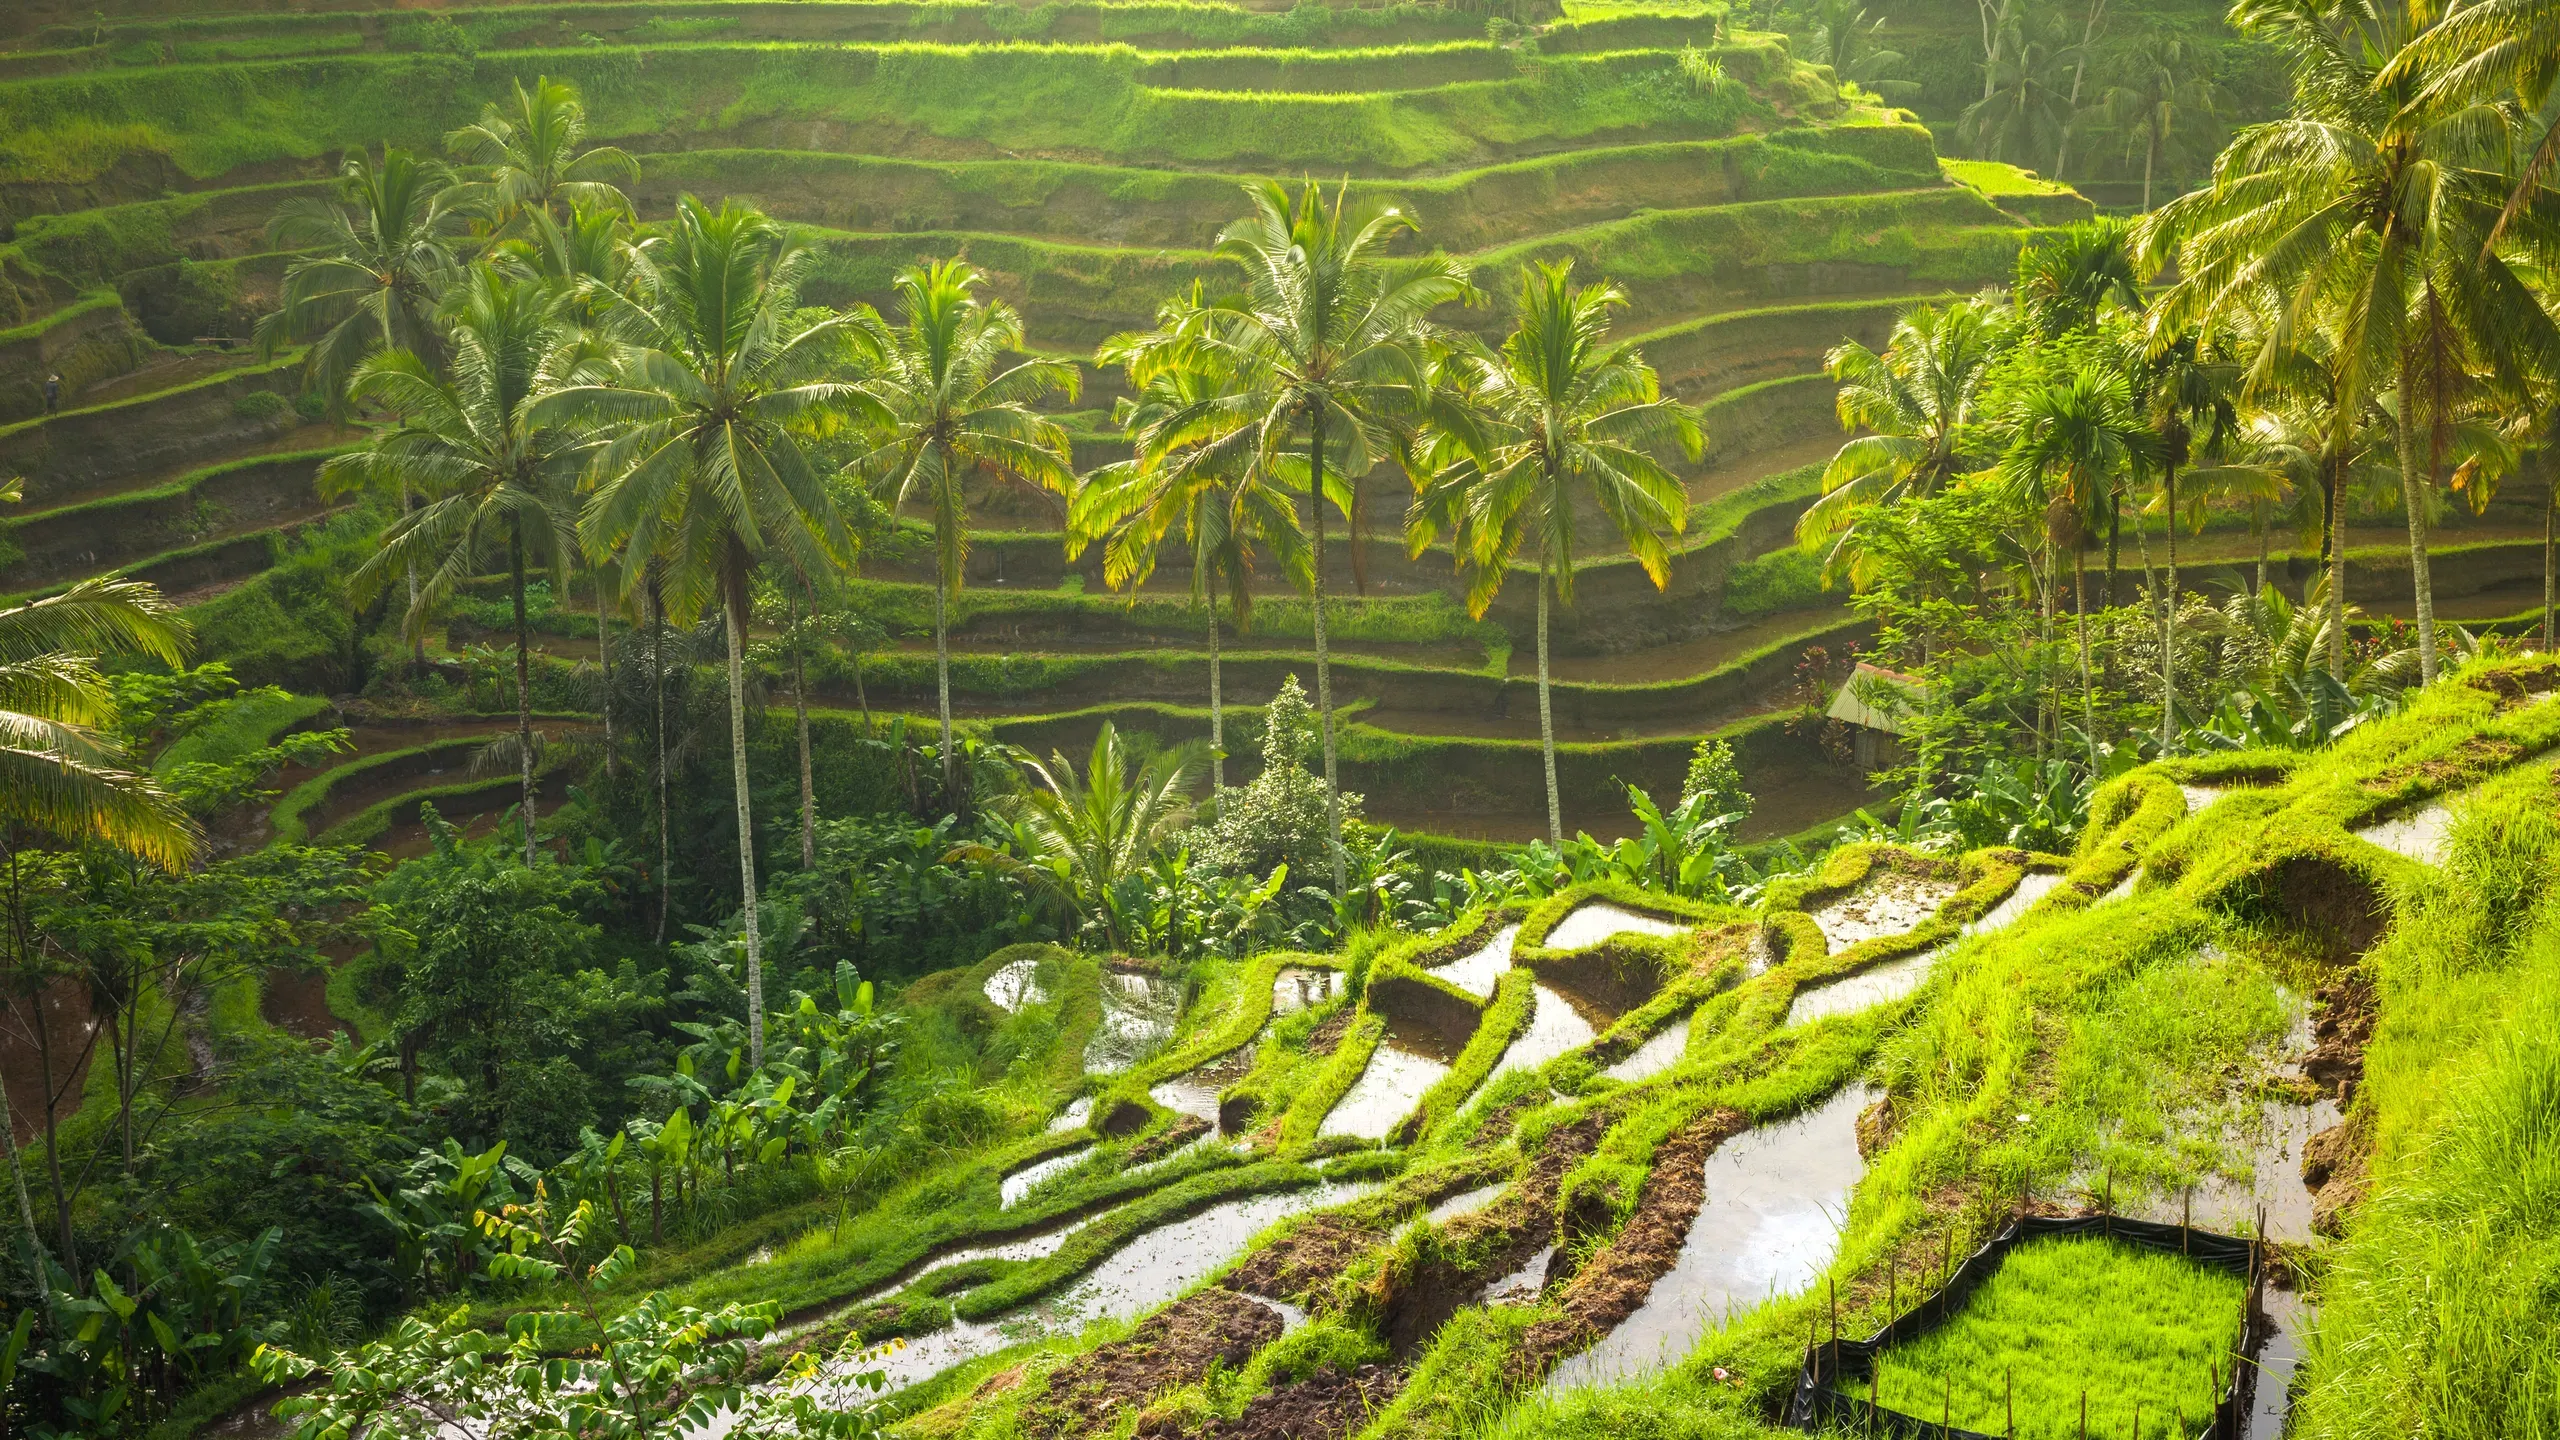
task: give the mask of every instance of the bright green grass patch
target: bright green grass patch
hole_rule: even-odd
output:
[[[2040,177],[2034,173],[2004,162],[1980,160],[1964,160],[1940,158],[1940,169],[1950,180],[1986,195],[2057,195],[2073,193],[2070,186]]]
[[[2015,1434],[2024,1440],[2078,1435],[2084,1395],[2091,1433],[2127,1436],[2138,1408],[2142,1435],[2176,1436],[2179,1413],[2198,1420],[2209,1409],[2210,1375],[2226,1361],[2239,1327],[2246,1282],[2239,1276],[2174,1256],[2099,1239],[2055,1238],[2016,1247],[1952,1321],[1910,1343],[1889,1348],[1879,1359],[1877,1399],[1886,1408],[1932,1420],[1950,1409],[1956,1426],[2006,1434],[2009,1383],[2015,1382]]]

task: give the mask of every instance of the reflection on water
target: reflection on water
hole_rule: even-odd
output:
[[[1291,966],[1282,968],[1275,977],[1273,993],[1273,1014],[1286,1015],[1324,1003],[1340,993],[1342,975],[1330,969]]]
[[[2145,867],[2137,865],[2123,880],[2092,903],[2092,908],[2122,899],[2131,894],[2142,879]]]
[[[1400,1119],[1410,1113],[1423,1094],[1448,1073],[1449,1065],[1407,1048],[1390,1032],[1377,1048],[1363,1074],[1326,1117],[1319,1131],[1322,1136],[1344,1135],[1373,1140],[1383,1139]]]
[[[1170,1039],[1180,1015],[1180,987],[1160,977],[1112,972],[1104,976],[1101,1020],[1084,1053],[1084,1070],[1090,1074],[1115,1074],[1126,1070]]]
[[[1433,1224],[1442,1224],[1489,1205],[1509,1188],[1508,1182],[1495,1182],[1443,1200],[1428,1209],[1427,1218]]]
[[[1008,1208],[1019,1202],[1022,1197],[1043,1181],[1073,1166],[1084,1158],[1090,1146],[1079,1146],[1045,1158],[1005,1176],[1000,1184],[1001,1206]]]
[[[1666,1367],[1687,1353],[1708,1329],[1772,1296],[1793,1294],[1813,1281],[1834,1256],[1852,1190],[1864,1171],[1856,1136],[1856,1118],[1874,1097],[1868,1087],[1852,1085],[1804,1116],[1755,1129],[1725,1142],[1705,1161],[1705,1201],[1672,1269],[1656,1281],[1643,1306],[1595,1345],[1558,1366],[1548,1384],[1558,1389],[1622,1380]]]
[[[1037,979],[1038,962],[1030,958],[1009,963],[989,976],[983,986],[984,992],[992,1003],[1009,1012],[1016,1012],[1027,1005],[1043,1003],[1047,998],[1046,992]]]
[[[1817,908],[1810,914],[1835,954],[1868,939],[1905,933],[1932,915],[1956,890],[1955,883],[1894,872],[1863,885],[1849,894]]]
[[[1997,932],[2016,922],[2025,912],[2062,882],[2063,876],[2058,873],[2030,873],[2022,876],[2010,894],[1978,919],[1962,927],[1962,933],[1969,935]]]
[[[1543,1287],[1545,1273],[1553,1257],[1555,1247],[1550,1245],[1541,1249],[1517,1270],[1488,1284],[1477,1298],[1477,1303],[1485,1305],[1508,1304],[1524,1304],[1535,1300]]]
[[[1632,1053],[1603,1072],[1609,1078],[1630,1082],[1646,1079],[1670,1067],[1685,1053],[1694,1017],[1694,1013],[1678,1018],[1650,1037]]]
[[[2257,1355],[2252,1402],[2242,1433],[2245,1440],[2283,1440],[2289,1416],[2292,1385],[2302,1357],[2302,1341],[2315,1312],[2297,1292],[2269,1287],[2264,1293],[2264,1307],[2275,1330],[2262,1344]]]
[[[2357,837],[2421,863],[2437,865],[2442,863],[2452,813],[2440,800],[2404,815],[2355,832]]]
[[[1678,935],[1689,928],[1686,924],[1634,912],[1606,902],[1591,902],[1578,907],[1552,928],[1544,941],[1545,948],[1560,951],[1585,949],[1623,932],[1655,936]]]
[[[1948,947],[1940,945],[1914,955],[1881,964],[1836,981],[1798,992],[1782,1024],[1793,1025],[1830,1016],[1858,1012],[1874,1005],[1904,998],[1919,987]]]
[[[1528,1025],[1512,1041],[1496,1064],[1493,1073],[1515,1068],[1535,1069],[1572,1050],[1590,1043],[1597,1036],[1593,1026],[1560,994],[1543,983],[1533,985],[1533,1007]]]
[[[1429,969],[1427,973],[1481,998],[1487,998],[1492,995],[1502,975],[1511,965],[1513,947],[1520,925],[1512,924],[1500,928],[1482,948],[1449,963]]]
[[[1091,1097],[1078,1097],[1067,1105],[1045,1128],[1049,1134],[1082,1127],[1089,1119],[1092,1107]]]
[[[2189,1216],[2197,1228],[2241,1235],[2253,1233],[2263,1209],[2268,1239],[2300,1245],[2312,1242],[2315,1195],[2302,1179],[2302,1153],[2310,1138],[2340,1123],[2343,1115],[2336,1101],[2325,1093],[2306,1106],[2279,1095],[2260,1095],[2246,1120],[2220,1137],[2225,1146],[2247,1153],[2249,1174],[2245,1182],[2210,1172],[2188,1194],[2170,1193],[2150,1196],[2128,1214],[2170,1224]],[[2289,991],[2277,987],[2287,1004],[2296,1007],[2295,1019],[2279,1053],[2287,1058],[2274,1068],[2280,1077],[2302,1080],[2301,1060],[2314,1046],[2311,1012]],[[2198,955],[2199,961],[2220,956],[2210,945]]]
[[[1219,1095],[1250,1072],[1260,1036],[1184,1074],[1150,1088],[1149,1095],[1157,1103],[1174,1112],[1199,1118],[1216,1127],[1219,1121]]]

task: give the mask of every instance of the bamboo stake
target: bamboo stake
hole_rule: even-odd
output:
[[[1951,1430],[1951,1413],[1952,1379],[1951,1375],[1945,1378],[1942,1396],[1942,1433]]]
[[[2080,1407],[2079,1434],[2080,1440],[2087,1440],[2087,1393],[2084,1388],[2080,1394]]]
[[[2014,1366],[2006,1368],[2004,1388],[2004,1408],[2006,1416],[2005,1431],[2010,1440],[2014,1440],[2015,1434],[2014,1405]]]

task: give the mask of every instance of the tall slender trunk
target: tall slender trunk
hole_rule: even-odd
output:
[[[658,943],[664,943],[669,913],[672,881],[667,726],[664,655],[665,619],[660,579],[653,564],[648,582],[648,601],[652,631],[651,662],[656,761],[655,781],[659,854],[658,897],[655,938]]]
[[[2159,127],[2154,123],[2150,128],[2145,154],[2142,209],[2146,215],[2152,211],[2153,182],[2157,156],[2160,148]]]
[[[2549,653],[2555,646],[2555,619],[2560,617],[2560,569],[2555,569],[2555,550],[2560,545],[2560,500],[2560,474],[2555,474],[2547,486],[2543,556],[2543,611],[2541,631],[2542,648]]]
[[[2176,714],[2177,692],[2175,673],[2177,612],[2179,603],[2177,545],[2179,514],[2176,482],[2178,467],[2174,459],[2165,470],[2165,495],[2167,508],[2165,605],[2164,610],[2162,675],[2163,707],[2161,743],[2164,752],[2174,746],[2178,732]]]
[[[956,806],[955,763],[949,675],[948,600],[951,567],[946,560],[957,537],[950,533],[951,517],[938,518],[934,616],[942,777],[946,803]],[[952,458],[946,449],[942,461],[946,477],[950,472]]]
[[[9,1108],[4,1087],[0,1087],[0,1147],[5,1147],[5,1156],[30,1248],[31,1257],[43,1247],[23,1169],[22,1159],[14,1137],[14,1117]]]
[[[1561,850],[1560,793],[1557,772],[1551,705],[1549,659],[1549,580],[1547,566],[1543,558],[1537,572],[1536,642],[1538,681],[1538,701],[1542,756],[1551,844]]]
[[[2106,0],[2092,0],[2084,25],[2083,37],[2078,51],[2054,168],[2051,178],[2058,182],[2063,180],[2073,128],[2076,120],[2084,82],[2088,53],[2106,5]],[[2113,604],[2113,593],[2110,589],[2109,604]]]
[[[2084,740],[2092,776],[2098,771],[2097,742],[2095,720],[2094,686],[2085,571],[2085,547],[2075,546],[2075,616],[2078,635],[2079,664],[2084,703]]]
[[[534,823],[536,804],[529,694],[529,630],[525,598],[525,571],[521,527],[511,527],[509,541],[510,587],[516,649],[517,731],[519,758],[521,829],[524,860],[529,868],[535,863]]]
[[[23,903],[21,852],[12,827],[0,827],[0,848],[5,848],[8,866],[7,921],[12,973],[23,973],[27,958],[28,940]],[[0,1086],[0,1143],[6,1146],[6,1156],[29,1241],[31,1262],[42,1245],[24,1172],[23,1160],[14,1137],[14,1117],[8,1107],[4,1086]],[[43,1093],[49,1104],[49,1091]]]
[[[2328,597],[2328,667],[2332,679],[2343,683],[2346,673],[2346,637],[2344,616],[2346,584],[2345,462],[2342,456],[2331,461],[2327,546],[2329,574]]]
[[[2049,528],[2042,550],[2039,605],[2040,617],[2035,682],[2037,701],[2035,728],[2036,759],[2040,767],[2048,756],[2048,730],[2052,725],[2052,700],[2047,668],[2052,644],[2056,608],[2053,543]]]
[[[1212,733],[1213,800],[1223,795],[1226,789],[1224,762],[1223,713],[1220,656],[1220,625],[1214,590],[1212,585],[1208,605],[1208,655]]]
[[[1311,419],[1310,461],[1311,465],[1312,565],[1311,607],[1327,811],[1335,896],[1339,897],[1347,891],[1347,863],[1337,771],[1337,751],[1330,686],[1323,602],[1325,585],[1324,454],[1322,414],[1319,410]]]
[[[422,675],[426,668],[423,639],[424,633],[419,608],[420,589],[415,561],[411,560],[406,567],[406,586],[408,606],[406,613],[406,624],[410,632],[412,652],[411,659],[412,675]],[[399,486],[397,503],[399,511],[405,516],[412,510],[412,496],[404,480]]]
[[[743,660],[746,601],[744,573],[733,574],[725,600],[732,767],[742,883],[750,1069],[761,1067],[764,1037],[764,1014],[756,868],[753,841],[746,741]]]
[[[2118,602],[2118,582],[2120,549],[2121,489],[2110,493],[2109,518],[2106,557],[2106,572],[2103,596],[2105,608],[2114,608]],[[2137,515],[2137,531],[2140,527],[2140,519]]]
[[[1986,0],[1977,0],[1985,57],[1983,64],[1984,80],[1982,99],[1987,102],[1994,93],[1996,85],[1996,70],[2005,37],[2005,31],[2011,0],[2002,0],[1996,9]]]
[[[2421,479],[2415,432],[2416,355],[2413,347],[2403,346],[2400,367],[2400,414],[2396,428],[2404,502],[2408,521],[2410,552],[2422,684],[2434,682],[2438,669],[2431,577],[2427,547],[2426,503],[2435,479],[2430,472]]]
[[[2269,581],[2269,526],[2264,501],[2253,502],[2252,510],[2254,538],[2257,546],[2255,584],[2252,594],[2250,612],[2254,622],[2259,613]]]
[[[806,702],[805,657],[796,606],[797,596],[790,593],[786,585],[787,622],[790,626],[795,714],[799,764],[801,853],[804,871],[815,868],[814,833],[815,810],[812,755],[808,708]]]
[[[612,650],[604,573],[599,569],[594,577],[598,630],[598,650],[604,701],[601,706],[605,769],[608,779],[617,773],[618,755],[614,740],[613,717],[613,673]]]
[[[873,725],[864,684],[863,665],[864,658],[857,647],[851,658],[858,707],[862,716],[863,732],[867,739],[872,733]]]

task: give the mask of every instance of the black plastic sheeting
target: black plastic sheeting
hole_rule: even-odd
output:
[[[1810,1431],[1831,1427],[1867,1433],[1932,1440],[2005,1440],[2002,1436],[1941,1423],[1881,1407],[1852,1392],[1869,1388],[1879,1355],[1892,1344],[1916,1338],[1945,1323],[1962,1309],[1974,1291],[1997,1271],[2011,1249],[2038,1238],[2099,1235],[2121,1243],[2168,1252],[2245,1277],[2248,1284],[2240,1342],[2214,1410],[2193,1433],[2200,1440],[2242,1440],[2253,1403],[2255,1365],[2245,1362],[2273,1331],[2262,1302],[2267,1252],[2262,1241],[2104,1214],[2068,1217],[2020,1216],[1957,1266],[1947,1283],[1863,1341],[1838,1336],[1811,1344],[1785,1417],[1790,1425]]]

